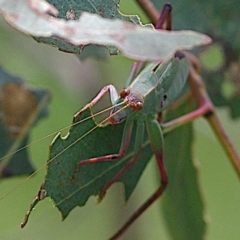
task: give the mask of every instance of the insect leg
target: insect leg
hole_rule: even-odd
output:
[[[144,134],[144,123],[143,121],[139,121],[138,123],[137,121],[137,127],[135,139],[134,151],[134,155],[130,161],[111,179],[105,186],[101,192],[101,193],[99,196],[99,201],[101,201],[105,194],[107,190],[108,189],[112,186],[111,185],[121,178],[124,174],[137,160],[141,152],[141,150]]]
[[[221,124],[218,118],[213,105],[206,91],[202,78],[194,68],[193,65],[190,69],[188,80],[192,94],[195,98],[199,106],[199,108],[194,111],[166,123],[161,124],[164,128],[164,133],[172,130],[175,128],[190,122],[199,117],[204,116],[212,128],[212,129],[216,135],[223,147],[239,177],[240,177],[240,157],[235,149],[233,144],[226,133]]]
[[[164,164],[163,157],[163,138],[161,130],[157,120],[153,119],[149,119],[151,120],[146,121],[146,125],[149,138],[152,149],[155,155],[157,161],[158,167],[161,177],[161,184],[160,186],[147,201],[144,202],[125,224],[115,235],[110,238],[110,240],[115,240],[123,234],[127,229],[144,211],[156,200],[160,197],[166,188],[167,187],[168,179]],[[162,145],[160,144],[162,141]]]
[[[141,71],[145,64],[145,62],[141,61],[133,63],[132,67],[131,68],[130,72],[125,84],[125,88],[127,88],[131,83],[140,71]]]
[[[75,116],[79,116],[86,110],[84,109],[90,108],[96,104],[108,91],[110,94],[110,98],[112,105],[115,102],[118,97],[118,93],[116,89],[113,85],[109,84],[111,85],[104,86],[101,90],[97,95],[90,103],[86,104],[86,106],[77,113],[76,112]]]
[[[98,162],[105,161],[117,160],[125,155],[129,147],[129,146],[131,139],[132,133],[133,123],[132,119],[128,118],[126,121],[123,132],[121,144],[119,152],[115,154],[111,154],[103,156],[82,160],[78,163],[74,174],[74,179],[77,179],[77,175],[81,166],[85,164],[94,163]]]
[[[172,18],[171,14],[172,6],[170,3],[165,3],[161,12],[160,17],[158,17],[157,21],[152,21],[155,22],[156,22],[155,27],[157,29],[171,30],[172,22]],[[135,63],[134,63],[131,70],[128,78],[126,82],[125,87],[126,88],[129,86],[132,81],[142,69],[144,66],[146,62],[142,61],[140,61]],[[156,14],[159,16],[159,13]]]
[[[169,3],[165,3],[161,12],[160,16],[157,21],[155,25],[155,28],[158,29],[171,30],[172,24],[172,15],[171,17],[172,5]]]
[[[155,7],[150,0],[136,0],[136,1],[143,10],[143,11],[154,25],[155,24],[159,21],[159,12]],[[161,15],[163,15],[170,10],[171,12],[172,7],[170,3],[165,3],[162,10]],[[159,24],[160,26],[162,25],[160,24]]]

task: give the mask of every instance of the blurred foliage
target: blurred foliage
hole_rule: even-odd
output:
[[[29,137],[29,133],[33,124],[36,124],[40,119],[45,117],[48,115],[47,104],[49,97],[49,92],[42,89],[32,88],[28,88],[25,82],[20,78],[12,75],[5,71],[0,66],[0,144],[1,145],[0,152],[0,177],[6,177],[29,174],[35,172],[30,161],[28,153],[26,148],[14,154],[11,152],[17,151],[28,144]]]

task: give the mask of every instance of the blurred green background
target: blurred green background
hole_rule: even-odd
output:
[[[106,62],[89,59],[82,63],[74,56],[59,51],[55,48],[37,43],[29,37],[22,34],[13,29],[0,18],[0,64],[11,73],[27,80],[30,85],[51,89],[52,95],[49,117],[39,123],[34,129],[31,135],[31,142],[70,124],[74,114],[96,95],[103,85],[112,83],[120,90],[124,84],[132,62],[121,56],[113,56]],[[85,207],[74,209],[65,221],[61,223],[61,216],[50,200],[46,200],[37,205],[31,216],[28,224],[24,229],[20,229],[20,224],[31,202],[37,193],[46,171],[45,168],[0,202],[0,239],[8,240],[31,239],[92,239],[97,240],[106,239],[114,233],[140,204],[157,188],[158,180],[154,158],[148,166],[128,203],[124,204],[123,189],[121,184],[115,184],[108,192],[102,203],[96,206],[96,198],[91,197]],[[207,219],[209,224],[206,240],[238,240],[240,235],[240,187],[239,180],[221,147],[205,121],[201,119],[195,122],[196,132],[195,155],[200,165],[200,178],[202,191],[205,198]],[[160,201],[152,206],[129,230],[121,239],[136,239],[140,240],[151,239],[170,239],[164,225],[164,221],[161,216]],[[228,116],[228,112],[224,109],[218,109],[218,114],[225,128],[235,145],[239,150],[240,140],[239,132],[240,126],[240,121],[232,121]],[[30,154],[37,169],[45,163],[48,155],[48,147],[51,137],[29,148]],[[24,177],[2,180],[0,188],[1,197],[22,181]],[[143,14],[137,6],[125,0],[121,5],[122,12],[130,14],[139,14],[144,19]]]

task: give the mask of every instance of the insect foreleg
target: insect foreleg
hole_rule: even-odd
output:
[[[115,154],[111,154],[94,158],[87,159],[85,160],[81,160],[77,165],[74,175],[74,179],[77,180],[79,170],[82,165],[87,164],[105,161],[109,161],[116,160],[124,156],[128,150],[131,139],[132,134],[133,122],[131,119],[127,119],[125,124],[123,134],[120,148],[119,152]]]
[[[112,184],[119,180],[124,174],[137,160],[141,152],[142,145],[143,141],[144,133],[144,123],[143,121],[139,121],[138,123],[137,121],[137,128],[135,138],[134,153],[132,158],[117,174],[106,184],[101,193],[99,197],[99,201],[101,201],[105,194],[108,188],[110,188]],[[124,139],[121,140],[124,141]]]
[[[90,103],[86,104],[86,106],[77,113],[76,114],[75,116],[80,116],[87,108],[91,108],[93,106],[108,92],[110,93],[110,99],[112,104],[116,103],[115,102],[118,98],[118,93],[116,89],[113,85],[109,84],[111,85],[108,85],[102,88],[101,90],[97,95]]]

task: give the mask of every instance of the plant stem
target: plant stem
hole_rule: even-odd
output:
[[[136,0],[136,1],[139,5],[150,20],[153,24],[157,24],[156,23],[159,18],[159,14],[160,15],[157,9],[156,9],[151,1],[152,0]]]

